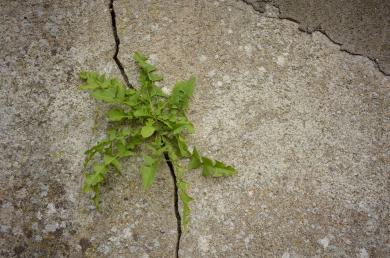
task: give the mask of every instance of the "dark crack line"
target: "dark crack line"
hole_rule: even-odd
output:
[[[326,31],[320,28],[316,28],[315,30],[311,31],[304,30],[303,28],[299,28],[298,27],[299,31],[309,34],[311,34],[314,32],[319,32],[326,36],[331,42],[339,46],[340,48],[339,50],[343,52],[347,53],[353,56],[358,56],[365,57],[372,61],[374,64],[377,70],[385,76],[389,76],[390,74],[386,73],[381,67],[378,62],[378,60],[372,57],[365,55],[353,52],[347,49],[343,48],[343,44],[339,42],[336,41],[330,37]],[[264,15],[264,12],[256,7],[255,5],[247,0],[242,0],[245,4],[249,5],[258,13],[262,15],[267,18],[273,19],[286,20],[293,22],[297,24],[301,24],[302,23],[297,20],[289,17],[285,17],[281,16],[281,12],[279,6],[272,4],[271,5],[278,9],[278,17],[271,17]]]
[[[172,162],[170,160],[168,153],[164,153],[164,156],[170,171],[171,176],[173,180],[174,186],[174,210],[177,222],[177,240],[175,254],[176,258],[178,258],[179,254],[180,242],[182,234],[182,225],[181,218],[179,210],[179,202],[177,182],[176,176]],[[124,80],[126,84],[129,88],[134,88],[132,84],[129,81],[128,77],[122,64],[118,57],[120,43],[120,39],[118,35],[116,23],[116,15],[114,7],[114,0],[110,0],[109,8],[110,10],[112,25],[113,34],[115,41],[116,46],[115,51],[113,58],[116,64],[119,69]]]
[[[178,193],[177,180],[173,165],[169,157],[168,153],[164,153],[164,156],[169,168],[174,185],[174,190],[175,192],[174,197],[175,207],[174,205],[176,219],[177,221],[177,234],[176,253],[176,258],[180,257],[179,256],[180,242],[182,233],[181,216],[179,210],[179,198]]]
[[[120,41],[117,30],[116,21],[116,15],[114,7],[114,1],[116,0],[110,0],[109,8],[110,10],[112,25],[113,34],[115,41],[116,46],[115,47],[115,52],[113,58],[118,67],[123,78],[126,84],[129,88],[133,88],[133,87],[129,81],[128,77],[125,72],[124,68],[121,62],[118,57],[120,42]]]

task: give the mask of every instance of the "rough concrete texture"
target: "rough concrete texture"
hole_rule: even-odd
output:
[[[86,1],[32,1],[0,1],[0,149],[2,154],[0,158],[0,257],[170,257],[174,255],[177,236],[173,197],[173,186],[167,167],[162,170],[156,185],[146,194],[139,186],[138,161],[129,161],[129,166],[123,177],[116,177],[104,187],[102,213],[97,213],[86,194],[81,193],[83,152],[100,138],[105,130],[104,107],[91,100],[87,93],[81,93],[77,87],[79,83],[77,75],[80,70],[87,69],[119,75],[112,57],[115,50],[115,43],[112,32],[109,2],[104,0]]]
[[[164,87],[171,87],[176,80],[187,78],[192,74],[197,75],[198,83],[190,113],[198,132],[191,137],[191,143],[199,147],[202,153],[235,165],[240,173],[236,177],[225,179],[203,179],[199,173],[189,173],[190,191],[195,200],[191,205],[192,213],[189,232],[183,234],[180,245],[180,257],[390,257],[389,222],[389,115],[390,79],[379,72],[374,63],[366,57],[352,55],[342,51],[324,35],[318,32],[310,34],[300,32],[295,22],[261,16],[245,3],[233,0],[217,1],[194,0],[178,1],[130,1],[118,0],[115,5],[121,46],[119,55],[130,78],[134,78],[136,69],[130,56],[136,49],[147,53],[165,76]]]
[[[377,62],[380,70],[385,74],[390,75],[390,1],[376,0],[329,0],[325,1],[321,0],[244,0],[244,2],[250,4],[258,11],[264,13],[271,5],[279,7],[280,13],[278,17],[287,19],[291,19],[299,23],[299,29],[307,32],[320,31],[326,34],[333,41],[341,45],[341,49],[354,54],[364,55]]]

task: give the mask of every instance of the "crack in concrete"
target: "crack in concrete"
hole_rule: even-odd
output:
[[[175,215],[177,222],[177,239],[175,253],[176,258],[180,257],[179,256],[180,242],[182,231],[181,218],[179,210],[179,202],[177,182],[176,176],[173,165],[168,154],[169,153],[164,153],[165,159],[170,171],[171,176],[173,180],[174,186],[174,209]],[[118,35],[116,23],[116,15],[114,7],[114,0],[110,0],[109,8],[111,16],[112,24],[113,35],[115,40],[116,47],[115,48],[115,52],[113,58],[126,84],[130,88],[135,88],[129,81],[128,77],[126,73],[123,65],[119,59],[118,56],[120,43],[120,39]]]
[[[178,191],[176,174],[175,174],[173,165],[168,154],[169,153],[164,153],[164,156],[167,163],[173,180],[174,186],[175,196],[174,194],[175,210],[175,214],[177,221],[177,234],[176,253],[176,258],[180,257],[179,256],[180,243],[182,232],[181,218],[179,210],[179,202]]]
[[[311,31],[307,31],[301,28],[297,28],[299,29],[299,31],[309,34],[311,34],[314,32],[319,32],[323,34],[325,36],[333,43],[339,46],[340,47],[340,51],[347,53],[354,56],[358,56],[365,57],[372,61],[374,64],[377,70],[383,74],[385,76],[390,76],[390,74],[386,73],[380,66],[378,62],[375,58],[370,57],[366,55],[355,53],[347,49],[343,48],[343,44],[339,42],[336,41],[330,37],[326,31],[320,28],[316,28],[315,30]],[[263,15],[267,18],[273,19],[286,20],[293,22],[297,24],[301,24],[300,23],[299,21],[292,18],[286,17],[281,17],[281,12],[279,6],[275,5],[276,4],[268,3],[271,5],[276,8],[277,8],[278,12],[278,17],[272,17],[264,15],[264,14],[263,10],[262,10],[258,8],[251,2],[247,0],[242,0],[245,4],[250,5],[255,11],[256,12]]]
[[[120,41],[117,30],[116,21],[116,15],[114,7],[114,1],[116,0],[110,0],[109,8],[111,17],[113,34],[115,42],[115,52],[113,58],[126,84],[129,88],[134,88],[129,81],[128,77],[121,62],[118,57],[120,42]]]

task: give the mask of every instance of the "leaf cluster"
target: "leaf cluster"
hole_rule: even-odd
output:
[[[160,164],[164,159],[164,154],[168,154],[169,159],[175,171],[178,194],[183,206],[182,217],[184,228],[189,222],[190,208],[189,204],[192,199],[188,193],[188,184],[185,180],[185,171],[193,169],[202,168],[202,175],[206,177],[218,177],[231,176],[236,173],[234,168],[223,163],[200,155],[196,147],[191,152],[186,144],[185,133],[194,133],[194,127],[187,117],[186,112],[195,87],[196,81],[194,77],[184,81],[179,81],[174,85],[171,95],[167,95],[155,84],[164,78],[156,72],[156,67],[148,62],[143,54],[136,52],[134,56],[135,61],[139,68],[139,79],[140,87],[136,89],[125,87],[118,79],[108,78],[94,72],[81,72],[80,77],[85,83],[80,86],[80,90],[88,90],[95,99],[111,104],[111,108],[106,115],[110,124],[106,138],[100,141],[86,152],[84,167],[86,169],[83,191],[92,193],[92,198],[96,206],[99,207],[100,197],[100,190],[109,175],[113,172],[121,173],[124,159],[140,152],[144,158],[140,170],[143,188],[148,189],[153,184]],[[189,165],[185,167],[182,163],[182,159],[189,159]]]

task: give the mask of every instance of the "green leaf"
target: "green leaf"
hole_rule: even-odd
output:
[[[93,169],[94,173],[104,175],[106,173],[107,169],[107,167],[103,165],[99,164],[95,164],[93,167]]]
[[[212,176],[215,177],[223,177],[232,176],[236,174],[236,170],[234,167],[226,165],[223,163],[219,161],[215,161],[214,172]]]
[[[190,170],[191,169],[195,169],[199,168],[202,164],[202,159],[198,152],[196,148],[194,148],[189,165]]]
[[[152,73],[154,74],[148,74],[149,80],[152,81],[159,81],[163,80],[163,76],[161,75],[156,74]]]
[[[81,86],[80,89],[85,90],[87,90],[99,88],[102,86],[102,82],[103,82],[106,80],[104,75],[98,75],[100,74],[93,72],[83,71],[79,73],[79,75],[80,79],[86,82],[86,84]]]
[[[92,92],[91,95],[93,97],[98,100],[100,100],[111,103],[114,102],[115,102],[116,91],[114,88],[111,88],[107,89],[98,89]]]
[[[108,78],[104,75],[93,72],[80,72],[80,78],[84,83],[80,86],[80,90],[88,90],[93,98],[112,104],[115,104],[107,114],[107,119],[112,122],[121,122],[119,123],[110,123],[106,139],[99,142],[86,152],[84,167],[92,170],[85,174],[83,190],[92,193],[92,198],[97,208],[99,207],[100,189],[103,185],[111,167],[120,173],[121,161],[126,157],[133,155],[140,144],[145,143],[142,149],[149,151],[140,168],[143,187],[147,189],[151,186],[156,177],[156,173],[162,154],[168,153],[171,162],[175,169],[178,192],[179,197],[182,203],[182,223],[185,230],[189,222],[191,198],[187,192],[188,184],[184,181],[186,170],[180,162],[180,158],[190,158],[189,169],[203,168],[203,175],[207,177],[219,177],[235,175],[236,170],[232,167],[206,157],[201,157],[195,147],[191,154],[188,148],[184,135],[185,132],[194,133],[194,127],[185,114],[195,87],[196,81],[194,77],[184,81],[180,81],[176,83],[169,97],[155,84],[164,78],[156,72],[156,67],[148,61],[147,57],[138,51],[133,56],[139,68],[139,79],[140,85],[139,89],[130,89],[124,86],[121,81],[113,78]],[[101,163],[94,163],[92,169],[88,166],[90,161],[99,158]]]
[[[147,107],[145,106],[141,106],[140,108],[134,111],[134,113],[133,113],[135,117],[149,117],[150,115],[150,113]]]
[[[156,70],[155,66],[146,62],[147,61],[147,57],[146,57],[141,53],[137,51],[134,55],[134,58],[136,62],[141,69],[147,73],[148,73],[152,72]]]
[[[151,136],[155,131],[155,128],[154,127],[149,125],[144,125],[146,126],[142,127],[141,132],[142,137],[147,138]]]
[[[94,191],[95,187],[101,184],[104,180],[104,176],[107,170],[106,166],[99,164],[95,164],[93,167],[93,172],[85,175],[85,179],[83,189],[84,192],[87,192]]]
[[[104,150],[110,142],[111,141],[105,140],[99,142],[94,146],[85,152],[85,153],[87,156],[84,162],[84,169],[88,164],[93,158],[97,153],[103,153],[104,151]]]
[[[113,161],[117,159],[113,156],[106,154],[105,154],[103,159],[104,161],[104,165],[106,165],[106,166],[113,162]]]
[[[158,160],[153,158],[149,156],[144,156],[144,161],[141,167],[141,172],[142,182],[144,189],[148,189],[152,184],[154,181],[157,168],[158,164]]]
[[[117,149],[117,156],[120,158],[127,157],[133,155],[133,152],[127,149],[127,148],[124,143],[119,143],[116,145]]]
[[[212,160],[206,157],[202,157],[203,163],[203,171],[202,175],[206,177],[223,177],[232,176],[236,174],[236,170],[232,166],[228,166],[221,162]]]
[[[188,223],[189,225],[190,208],[189,204],[193,199],[188,195],[187,190],[187,183],[181,180],[181,181],[178,182],[177,185],[179,192],[179,197],[182,202],[183,208],[183,214],[182,212],[183,217],[182,220],[184,229],[187,229]]]
[[[145,139],[140,135],[137,135],[131,138],[129,143],[126,145],[127,149],[133,150],[134,149]]]
[[[116,170],[120,175],[121,173],[121,167],[120,162],[116,159],[114,159],[111,163],[111,164]]]
[[[180,134],[186,128],[189,133],[193,133],[194,132],[194,128],[192,123],[189,121],[185,119],[177,122],[176,123],[173,128],[174,130],[171,132],[174,134]]]
[[[190,157],[191,155],[191,154],[188,149],[188,147],[185,140],[183,136],[178,135],[177,137],[176,135],[176,138],[180,155],[183,157]]]
[[[102,182],[104,179],[103,175],[98,173],[92,173],[94,174],[90,174],[86,175],[86,185],[90,186],[94,186]]]
[[[121,109],[111,109],[107,114],[108,117],[110,121],[119,121],[126,118],[131,117],[128,114]]]
[[[125,100],[123,101],[123,105],[124,104],[130,107],[136,107],[140,102],[140,96],[139,92],[135,92],[133,95],[133,93],[129,93]]]
[[[152,119],[148,119],[148,121],[147,121],[145,126],[143,126],[141,130],[141,134],[143,138],[147,138],[151,136],[156,130],[156,129],[157,128],[153,127],[154,121]]]
[[[95,84],[83,84],[85,85],[82,85],[78,88],[81,90],[94,90],[101,87],[99,86],[101,85]]]
[[[181,81],[177,83],[176,84],[173,89],[172,92],[171,96],[169,97],[169,101],[172,106],[179,109],[184,110],[188,109],[189,100],[193,93],[194,88],[196,83],[196,81],[195,77],[191,77],[189,80],[185,81]]]
[[[202,175],[205,177],[211,176],[213,172],[212,173],[213,167],[214,165],[212,160],[211,160],[206,157],[202,157],[203,164],[202,164],[203,166],[203,170]]]

